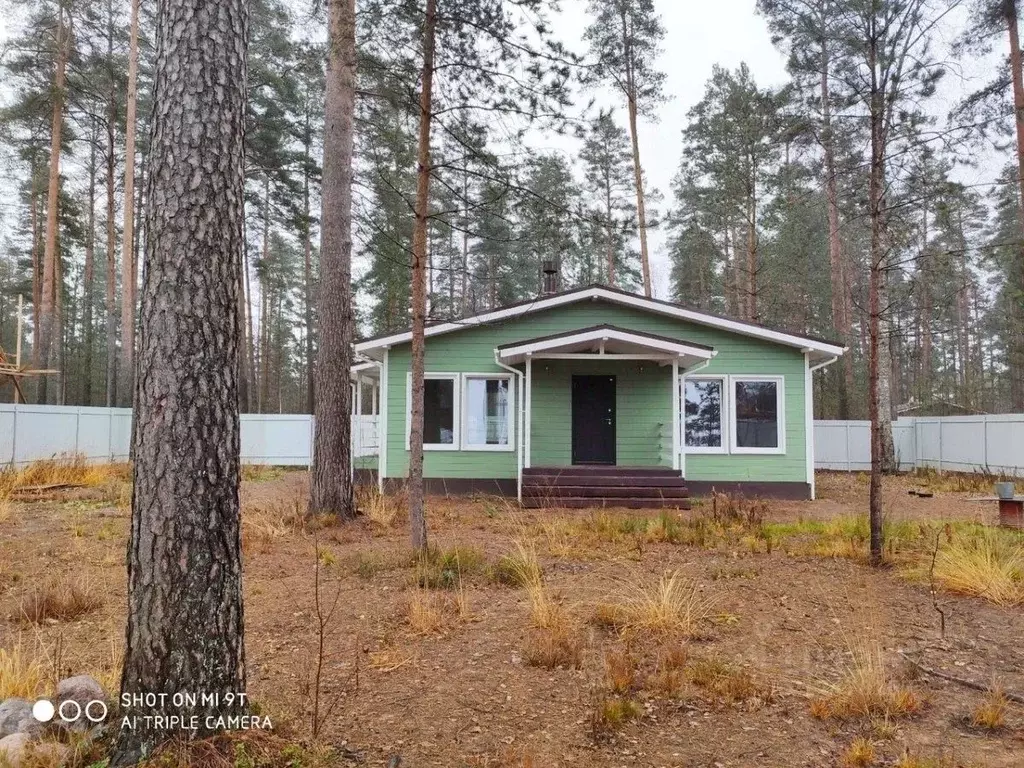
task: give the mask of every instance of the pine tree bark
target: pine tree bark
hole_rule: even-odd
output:
[[[40,364],[41,368],[49,368],[53,361],[59,366],[61,341],[60,322],[58,299],[61,287],[58,283],[58,261],[60,167],[69,33],[65,23],[65,10],[62,2],[57,5],[56,51],[51,129],[45,241],[43,256],[39,336]],[[39,386],[39,402],[46,403],[49,399],[47,377],[42,375]]]
[[[137,284],[135,250],[135,165],[137,122],[137,106],[139,11],[140,0],[132,0],[131,9],[129,60],[126,101],[125,169],[124,188],[124,220],[122,242],[122,279],[120,387],[122,407],[130,407],[132,403],[134,369],[136,290]]]
[[[354,328],[351,290],[353,145],[356,78],[355,0],[328,0],[328,56],[325,89],[325,121],[323,158],[320,275],[321,280],[318,300],[319,350],[316,373],[314,457],[311,475],[310,513],[334,513],[347,520],[354,516],[351,463],[351,399],[350,374]]]
[[[426,286],[427,238],[431,160],[432,91],[434,70],[436,17],[436,0],[427,0],[423,31],[423,58],[419,112],[417,187],[412,252],[412,306],[410,456],[408,474],[408,488],[411,542],[414,549],[424,551],[429,547],[424,507],[423,459]],[[493,272],[489,276],[494,287]]]
[[[850,316],[847,310],[847,299],[850,289],[841,241],[837,177],[831,114],[830,72],[831,62],[827,36],[823,35],[821,42],[821,62],[820,95],[822,107],[822,126],[821,141],[823,149],[824,184],[827,208],[829,247],[831,302],[833,326],[845,345],[852,348]],[[843,355],[841,376],[837,377],[838,387],[838,419],[849,419],[851,410],[850,400],[854,387],[853,352]],[[822,18],[822,25],[828,22]]]
[[[86,235],[84,272],[83,277],[83,313],[84,359],[83,364],[84,376],[81,402],[87,406],[92,406],[92,379],[94,335],[93,321],[95,265],[95,230],[96,220],[95,201],[97,168],[96,145],[98,139],[95,118],[91,125],[89,167],[87,230]]]
[[[1024,410],[1024,74],[1018,27],[1018,14],[1016,0],[1003,0],[1003,13],[1008,32],[1015,118],[1016,140],[1016,151],[1018,167],[1018,198],[1019,208],[1018,219],[1021,229],[1021,241],[1018,248],[1017,285],[1012,298],[1012,308],[1014,332],[1011,348],[1011,359],[1009,368],[1011,397],[1011,408],[1018,412]]]
[[[248,36],[248,3],[243,0],[160,0],[157,16],[153,119],[151,129],[144,280],[141,296],[139,361],[133,429],[134,485],[128,565],[128,622],[121,685],[122,700],[135,694],[193,691],[221,696],[219,705],[122,706],[121,717],[160,714],[198,715],[199,728],[184,735],[201,739],[216,729],[206,717],[243,713],[243,702],[226,703],[225,695],[245,692],[239,500],[240,473],[237,383],[240,330],[237,310],[244,193],[243,133],[246,108],[246,52]],[[168,738],[183,735],[181,730],[162,730],[140,719],[137,728],[120,728],[110,765],[133,765]]]
[[[637,121],[637,90],[632,53],[630,42],[631,37],[627,21],[625,4],[623,4],[620,15],[625,49],[624,56],[626,68],[625,86],[627,101],[627,108],[632,148],[634,177],[637,202],[637,216],[641,250],[641,265],[645,296],[652,297],[652,284],[647,237],[647,228],[642,168],[639,147]]]

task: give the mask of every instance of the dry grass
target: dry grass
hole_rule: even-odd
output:
[[[530,626],[524,648],[524,657],[530,665],[547,668],[579,668],[582,663],[582,656],[585,644],[580,623],[564,605],[554,599],[538,575],[535,580],[525,584],[530,604]]]
[[[249,482],[264,482],[274,480],[281,477],[285,474],[285,470],[279,467],[265,465],[245,463],[241,465],[241,480]]]
[[[976,728],[990,731],[998,731],[1005,727],[1006,713],[1009,703],[1004,691],[998,686],[993,686],[988,692],[980,705],[971,713],[970,724]]]
[[[440,633],[445,625],[445,608],[443,596],[423,589],[418,589],[413,592],[408,605],[407,622],[414,633],[424,635]]]
[[[1024,539],[1016,534],[993,531],[984,531],[975,537],[960,533],[949,535],[947,544],[941,547],[936,558],[934,573],[935,579],[947,589],[955,593],[980,597],[1002,606],[1014,606],[1024,602]]]
[[[491,578],[496,582],[516,587],[528,587],[535,584],[540,584],[543,579],[543,572],[539,562],[535,546],[519,538],[514,541],[515,547],[513,551],[502,556],[491,569]]]
[[[393,495],[382,493],[377,485],[361,485],[356,487],[356,507],[374,526],[384,530],[392,528],[398,520],[402,511],[402,503],[401,499]]]
[[[102,607],[104,601],[92,584],[87,581],[65,579],[60,581],[39,585],[33,588],[23,600],[12,618],[18,621],[39,624],[76,620]]]
[[[29,655],[20,640],[10,648],[0,648],[0,700],[16,697],[32,700],[42,692],[47,676],[45,665],[38,659]]]
[[[605,681],[608,689],[617,694],[625,694],[632,690],[635,684],[637,675],[636,662],[633,656],[628,649],[609,649],[604,655]]]
[[[112,478],[126,480],[130,479],[130,469],[128,464],[90,464],[81,454],[33,462],[20,469],[7,469],[0,472],[0,499],[6,498],[12,493],[21,489],[49,486],[99,487]]]
[[[416,581],[419,586],[432,589],[454,589],[460,586],[465,578],[483,572],[486,563],[484,553],[479,548],[468,546],[456,546],[446,549],[434,547],[425,552],[416,555]]]
[[[13,515],[13,505],[6,499],[0,496],[0,525],[4,525],[10,520]]]
[[[659,649],[654,671],[647,677],[644,687],[649,691],[671,698],[677,696],[683,687],[684,679],[684,672],[688,659],[688,654],[685,647],[679,644],[672,644]]]
[[[774,697],[774,689],[769,685],[765,685],[756,681],[751,673],[746,670],[735,667],[719,659],[712,657],[704,657],[695,660],[686,668],[687,679],[694,685],[718,699],[730,704],[745,702],[760,704],[770,702]]]
[[[275,543],[288,536],[305,532],[308,528],[310,522],[301,509],[298,501],[289,504],[251,503],[243,506],[241,512],[241,532],[243,553],[268,552]]]
[[[831,719],[844,720],[850,719],[897,718],[918,714],[924,705],[921,699],[912,690],[899,686],[890,675],[880,647],[876,642],[863,641],[851,647],[850,658],[839,681],[834,683],[825,683],[820,686],[822,695],[811,701],[810,714],[820,719]]]
[[[841,759],[841,765],[845,768],[867,768],[875,763],[876,756],[874,747],[870,741],[863,737],[858,737],[851,744],[844,753]]]
[[[643,716],[643,707],[636,701],[628,697],[616,696],[600,696],[596,701],[592,715],[591,722],[592,733],[595,741],[602,739],[610,733],[619,729],[629,722],[639,719]]]
[[[595,611],[595,622],[617,627],[622,633],[655,634],[682,637],[692,637],[698,635],[701,624],[708,619],[717,600],[713,597],[704,597],[696,583],[686,579],[676,570],[663,575],[656,584],[626,583],[622,584],[621,597],[618,602],[599,604]]]

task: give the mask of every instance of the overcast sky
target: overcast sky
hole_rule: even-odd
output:
[[[666,74],[665,93],[667,100],[658,108],[658,121],[640,118],[639,133],[642,165],[651,185],[662,192],[667,204],[671,193],[671,182],[680,164],[682,143],[681,134],[688,110],[700,100],[715,63],[733,69],[745,60],[760,86],[779,86],[788,80],[784,58],[773,45],[764,19],[755,12],[756,0],[654,0],[666,32],[659,68]],[[580,52],[582,31],[587,25],[586,0],[562,0],[562,14],[555,19],[554,29],[567,45]],[[655,294],[660,298],[668,298],[668,266],[664,231],[651,232],[650,245]],[[616,107],[617,122],[625,129],[625,104],[621,98],[609,92],[607,105]],[[563,148],[553,143],[550,148]]]
[[[641,118],[639,129],[642,163],[650,184],[664,195],[665,203],[670,201],[671,181],[680,164],[681,134],[688,110],[700,100],[714,63],[733,69],[745,60],[760,86],[779,86],[787,81],[784,57],[772,44],[764,19],[755,12],[755,0],[654,0],[667,34],[658,66],[667,76],[665,88],[666,101],[659,107],[657,121]],[[587,24],[586,0],[562,0],[560,13],[553,18],[555,32],[572,49],[583,54],[582,33]],[[968,89],[975,90],[994,69],[994,60],[966,64],[967,74],[954,67],[943,87],[946,96],[935,104],[936,112],[945,113],[948,105]],[[651,232],[651,253],[656,295],[665,298],[668,294],[668,264],[666,256],[666,231]],[[961,168],[956,175],[966,183],[987,183],[995,178],[1006,157],[987,156],[974,168]],[[534,136],[530,143],[540,149],[560,151],[575,157],[580,142],[555,136]],[[625,106],[620,95],[610,91],[598,97],[603,105],[615,107],[618,122],[625,129]],[[10,187],[0,188],[0,214],[17,210]],[[943,31],[950,38],[962,25],[963,19],[953,16]],[[0,47],[12,25],[0,12]],[[308,8],[307,0],[291,0],[298,7]],[[939,48],[950,42],[940,34]],[[10,5],[0,0],[0,10]],[[0,82],[0,96],[5,90]]]

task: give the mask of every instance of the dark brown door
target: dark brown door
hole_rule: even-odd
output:
[[[593,464],[616,465],[616,435],[615,418],[616,380],[614,376],[572,376],[572,464]]]

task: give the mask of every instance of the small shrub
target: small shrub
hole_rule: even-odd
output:
[[[735,496],[722,493],[715,493],[712,497],[711,509],[705,512],[714,523],[728,527],[735,527],[745,530],[753,530],[759,528],[764,522],[770,511],[770,506],[767,501],[758,498],[748,499],[742,496]]]
[[[852,743],[842,756],[841,763],[845,768],[867,768],[873,764],[875,760],[875,751],[873,746],[869,740],[863,737],[857,737]]]
[[[635,660],[627,649],[611,649],[604,654],[605,677],[607,686],[613,693],[620,694],[628,693],[633,687],[636,677],[636,667]]]
[[[524,658],[531,665],[550,669],[559,667],[577,669],[582,663],[583,640],[578,625],[569,618],[562,622],[552,623],[544,627],[533,627],[529,630],[524,648]]]
[[[669,697],[677,696],[682,688],[684,680],[684,671],[688,658],[686,648],[678,643],[663,647],[659,651],[654,671],[648,677],[645,683],[645,689]]]
[[[1005,715],[1009,702],[1004,692],[999,686],[990,689],[982,703],[973,711],[970,717],[970,722],[974,727],[990,731],[996,731],[1002,729],[1005,725]]]
[[[692,637],[698,633],[700,625],[710,617],[716,599],[703,597],[696,583],[683,578],[677,570],[663,575],[656,584],[626,584],[621,602],[598,605],[593,619],[598,623],[615,626],[624,632],[651,633],[684,637]]]
[[[88,582],[66,580],[61,582],[42,585],[35,588],[24,598],[13,618],[24,622],[40,624],[50,621],[72,621],[99,609],[103,605],[103,601]]]

